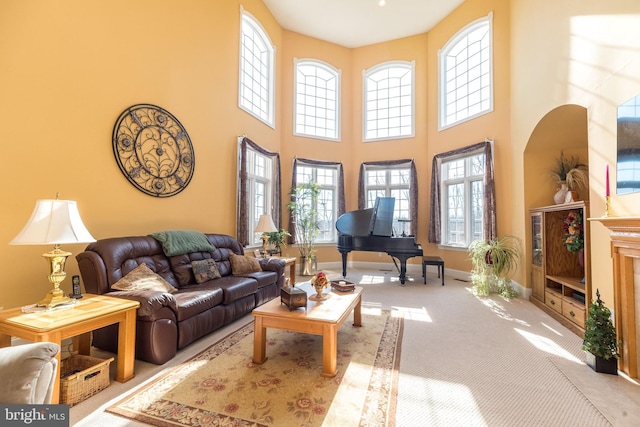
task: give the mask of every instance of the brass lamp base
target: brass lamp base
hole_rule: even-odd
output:
[[[65,304],[71,304],[77,302],[72,298],[68,297],[60,288],[60,284],[66,276],[66,272],[64,270],[66,260],[71,254],[70,252],[62,251],[57,243],[53,250],[42,255],[46,260],[50,269],[48,277],[54,288],[46,294],[45,298],[36,304],[38,306],[43,306],[49,309]]]
[[[68,304],[72,304],[76,302],[76,300],[65,295],[63,291],[59,289],[55,289],[48,292],[45,296],[45,298],[38,302],[36,306],[46,307],[47,309],[51,309],[58,306]]]

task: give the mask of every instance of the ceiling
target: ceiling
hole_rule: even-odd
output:
[[[386,5],[382,7],[378,5],[380,0],[263,0],[280,25],[285,29],[350,48],[359,47],[427,32],[463,2],[465,0],[386,0]]]

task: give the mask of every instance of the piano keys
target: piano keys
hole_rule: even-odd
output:
[[[340,216],[336,222],[336,227],[339,234],[337,248],[342,256],[343,277],[346,277],[347,265],[347,256],[350,251],[358,251],[384,252],[391,256],[397,268],[396,259],[400,260],[400,282],[404,286],[406,277],[406,260],[416,256],[423,257],[423,252],[421,246],[415,242],[415,236],[407,236],[395,237],[393,230],[393,216],[395,197],[378,197],[373,208],[348,212]]]

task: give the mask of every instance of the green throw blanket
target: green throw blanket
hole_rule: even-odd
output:
[[[212,252],[216,249],[209,241],[207,237],[202,233],[194,231],[182,230],[168,230],[150,234],[148,235],[159,241],[162,245],[165,255],[170,256],[178,255],[195,252]]]

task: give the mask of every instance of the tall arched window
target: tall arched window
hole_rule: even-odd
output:
[[[265,30],[251,14],[242,9],[241,18],[239,81],[239,107],[274,128],[274,63],[275,49]]]
[[[440,130],[489,112],[493,111],[492,30],[492,12],[489,15],[472,22],[452,37],[438,53],[439,61],[439,126]]]
[[[363,72],[364,113],[363,136],[364,141],[411,137],[414,136],[414,75],[415,61],[394,61],[381,64]]]
[[[332,140],[340,141],[340,71],[321,61],[308,59],[304,60],[295,59],[295,90],[294,135],[313,137]]]

